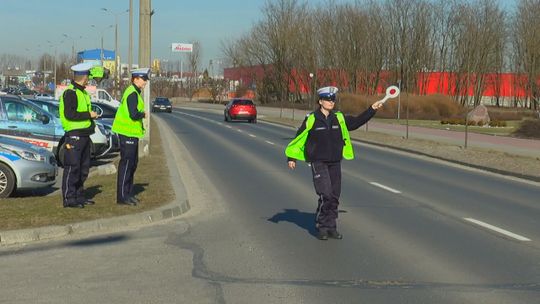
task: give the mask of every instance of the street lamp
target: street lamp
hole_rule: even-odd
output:
[[[83,38],[83,36],[79,36],[78,38],[73,37],[64,33],[63,36],[64,37],[71,40],[72,42],[72,59],[75,58],[75,40],[78,40]]]
[[[91,26],[99,32],[100,32],[101,42],[101,48],[100,59],[103,63],[104,56],[103,51],[103,41],[104,31],[108,29],[113,27],[113,25],[110,25],[100,30],[94,25],[92,24]]]
[[[114,78],[116,79],[115,84],[118,88],[118,82],[120,78],[120,71],[119,62],[118,57],[119,59],[118,52],[118,17],[120,14],[127,13],[131,10],[127,9],[119,12],[114,12],[106,8],[101,8],[102,11],[109,13],[113,15],[115,19],[115,67],[116,69]],[[116,89],[115,92],[116,94]]]

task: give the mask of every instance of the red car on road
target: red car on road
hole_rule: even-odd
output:
[[[224,121],[241,120],[246,120],[251,123],[256,123],[257,119],[257,112],[256,107],[252,100],[248,99],[244,99],[236,98],[238,99],[233,99],[225,106],[224,115]]]

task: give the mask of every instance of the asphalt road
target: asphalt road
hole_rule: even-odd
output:
[[[469,170],[365,145],[355,147],[357,159],[343,162],[343,185],[340,209],[339,229],[345,235],[343,240],[318,241],[314,236],[313,220],[316,201],[309,167],[301,163],[294,172],[287,168],[283,148],[295,133],[292,129],[264,123],[250,124],[241,122],[225,123],[220,112],[177,109],[171,114],[159,113],[182,143],[177,150],[184,172],[180,172],[193,209],[179,220],[127,232],[78,240],[66,240],[0,250],[1,279],[4,293],[0,303],[71,303],[76,301],[84,303],[192,303],[526,303],[540,303],[540,204],[540,186]]]

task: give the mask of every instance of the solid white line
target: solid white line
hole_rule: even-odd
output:
[[[238,132],[244,132],[240,129],[237,129]]]
[[[232,127],[230,126],[226,126],[227,128],[232,129]]]
[[[381,188],[394,193],[401,193],[401,191],[396,190],[392,188],[386,186],[375,182],[371,182],[369,183],[373,185]]]
[[[466,220],[473,223],[483,227],[497,232],[510,237],[516,239],[520,241],[531,241],[531,240],[527,238],[520,235],[516,234],[513,233],[503,229],[489,224],[472,218],[463,218]]]
[[[269,141],[264,141],[267,143],[272,145],[276,145],[274,143]]]
[[[252,134],[249,134],[250,137],[256,138],[256,136]]]

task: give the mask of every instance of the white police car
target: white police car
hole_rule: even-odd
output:
[[[46,149],[38,147],[29,143],[0,135],[0,198],[4,198],[10,196],[16,189],[33,189],[51,186],[55,183],[58,172],[54,154]]]

